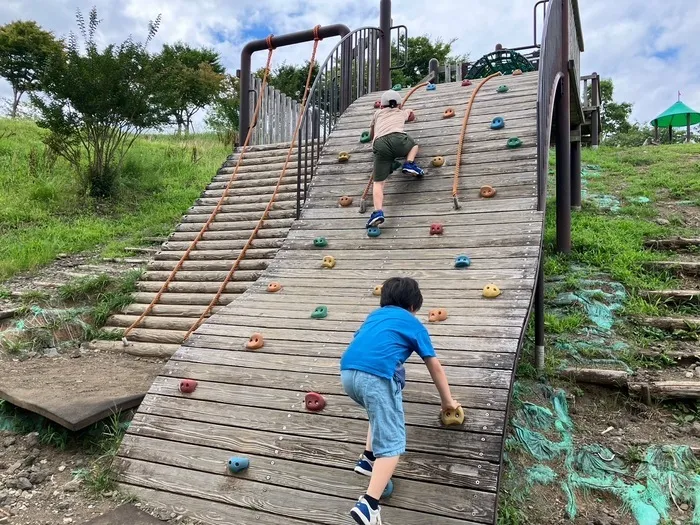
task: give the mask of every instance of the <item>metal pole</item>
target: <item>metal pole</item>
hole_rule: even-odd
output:
[[[654,127],[655,138],[656,142],[659,142],[659,135],[660,137],[659,131],[658,122],[657,123]]]
[[[388,90],[392,87],[391,78],[391,28],[392,24],[391,19],[391,0],[381,0],[380,9],[380,28],[381,32],[380,41],[380,91]]]
[[[577,125],[577,140],[571,143],[571,206],[576,209],[581,209],[581,150],[582,146],[581,139],[581,127]]]
[[[687,131],[686,142],[690,144],[691,138],[691,116],[689,112],[687,115]]]
[[[535,365],[538,370],[543,370],[545,363],[545,333],[544,310],[544,262],[543,255],[541,252],[535,294]]]
[[[570,81],[568,69],[568,59],[569,41],[568,20],[569,16],[568,5],[568,0],[562,0],[563,7],[562,16],[562,23],[561,70],[563,74],[560,86],[560,93],[557,108],[556,174],[556,228],[557,250],[562,253],[568,254],[571,250],[571,158],[570,135]]]
[[[432,82],[436,84],[438,83],[439,79],[439,62],[436,58],[432,58],[429,62],[429,73],[433,73],[433,77]]]
[[[672,144],[673,142],[673,129],[671,125],[670,124],[668,130],[669,140],[669,144]]]
[[[248,95],[250,91],[250,83],[252,56],[253,52],[265,50],[269,47],[266,38],[249,42],[244,47],[241,53],[240,86],[240,142],[245,141],[250,125],[250,103]],[[277,48],[315,40],[315,34],[313,29],[288,34],[272,38],[272,48]],[[338,36],[343,37],[351,31],[346,25],[340,24],[333,25],[324,26],[319,29],[319,37],[323,39]]]

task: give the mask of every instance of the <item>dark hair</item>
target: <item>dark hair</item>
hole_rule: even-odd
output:
[[[424,300],[417,281],[411,278],[405,277],[393,277],[384,282],[382,288],[380,306],[397,306],[410,311],[417,312],[422,306]]]
[[[392,99],[392,100],[389,101],[389,106],[390,108],[394,108],[398,107],[398,103],[397,101]]]

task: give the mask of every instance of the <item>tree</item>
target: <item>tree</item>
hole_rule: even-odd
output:
[[[404,86],[415,85],[428,75],[429,62],[433,57],[441,63],[467,61],[468,56],[450,56],[455,38],[445,43],[440,39],[431,42],[428,36],[410,37],[406,40],[403,36],[399,39],[398,46],[392,45],[391,58],[392,64],[399,65],[404,61],[404,50],[408,45],[408,54],[405,65],[401,69],[392,71],[392,82]]]
[[[88,25],[78,10],[77,21],[85,46],[83,53],[75,35],[71,33],[65,56],[52,58],[42,78],[42,95],[32,95],[32,99],[40,114],[39,125],[51,130],[45,142],[51,149],[71,163],[81,179],[88,194],[97,198],[110,197],[127,151],[144,129],[158,127],[168,122],[167,114],[154,97],[157,79],[153,59],[144,48],[157,32],[161,16],[149,24],[148,36],[144,44],[135,43],[131,38],[119,45],[109,45],[100,52],[95,42],[95,35],[99,22],[95,7],[90,11]]]
[[[224,144],[233,145],[236,141],[239,124],[240,112],[240,91],[238,78],[230,75],[226,75],[222,84],[221,91],[212,103],[205,120],[206,124],[215,131]]]
[[[33,21],[16,21],[0,27],[0,75],[11,84],[13,92],[13,99],[11,109],[11,117],[15,119],[21,97],[26,93],[34,91],[38,88],[41,75],[48,61],[53,57],[62,53],[63,47],[62,42],[55,39],[52,33],[43,30]]]
[[[184,128],[186,135],[189,131],[192,118],[196,112],[213,102],[220,91],[224,77],[224,69],[220,62],[220,57],[215,51],[203,48],[195,49],[184,43],[178,43],[174,45],[164,45],[158,59],[159,78],[157,94],[163,105],[168,108],[170,116],[178,127],[178,134]]]
[[[613,101],[614,87],[612,79],[600,79],[601,126],[601,133],[605,136],[629,132],[632,128],[629,119],[633,108],[633,104],[626,102],[617,103]],[[588,95],[590,100],[592,86],[588,86]]]

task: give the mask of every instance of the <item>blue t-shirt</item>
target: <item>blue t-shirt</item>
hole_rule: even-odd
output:
[[[360,370],[383,378],[392,379],[397,371],[402,372],[402,365],[410,356],[412,352],[416,352],[423,359],[436,356],[428,331],[413,314],[402,308],[394,306],[387,306],[376,310],[367,317],[341,358],[340,366],[341,370]]]

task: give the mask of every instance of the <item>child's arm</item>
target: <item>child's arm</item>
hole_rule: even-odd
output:
[[[458,402],[452,398],[450,388],[443,368],[439,360],[435,357],[424,358],[426,366],[437,389],[441,399],[441,406],[443,410],[450,409],[455,409],[461,405]]]
[[[404,112],[405,120],[406,122],[410,122],[415,121],[416,118],[413,110],[406,108],[402,108]]]

